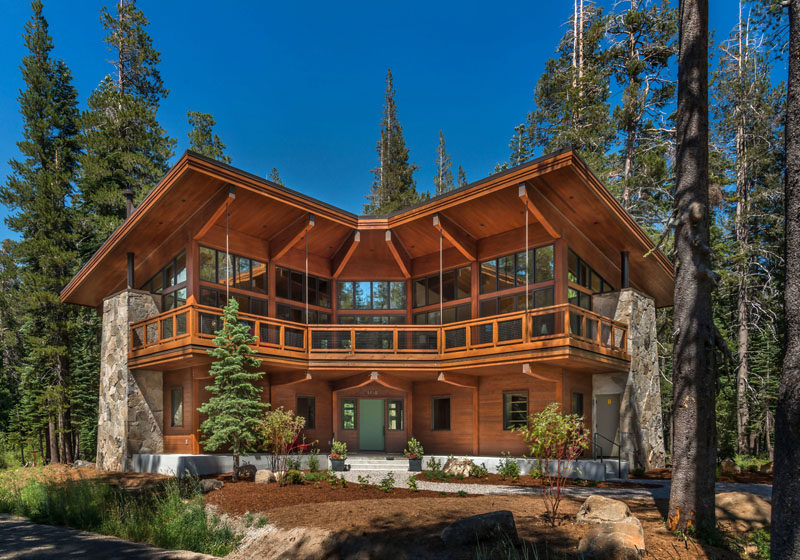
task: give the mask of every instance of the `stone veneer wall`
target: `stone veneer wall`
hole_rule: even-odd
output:
[[[593,306],[595,311],[628,325],[627,350],[632,359],[620,405],[620,432],[630,435],[622,438],[622,457],[646,469],[661,468],[665,466],[665,452],[662,420],[659,365],[658,361],[655,306],[652,298],[633,289],[625,289],[616,292],[593,296]]]
[[[100,373],[97,461],[98,468],[105,470],[127,470],[130,455],[141,452],[160,453],[163,449],[163,416],[162,373],[154,371],[131,371],[127,364],[130,341],[129,327],[131,323],[159,314],[158,306],[151,293],[135,290],[125,290],[106,298],[103,302]]]

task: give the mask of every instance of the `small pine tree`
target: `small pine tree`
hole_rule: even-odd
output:
[[[209,416],[201,425],[203,447],[213,451],[225,446],[233,453],[233,481],[237,481],[240,455],[252,451],[258,440],[258,431],[263,410],[267,405],[260,400],[261,389],[254,385],[264,374],[260,371],[254,371],[260,364],[261,360],[251,357],[255,352],[248,346],[256,341],[248,326],[238,321],[238,302],[232,298],[223,310],[223,325],[214,338],[215,347],[207,352],[215,359],[209,371],[214,383],[205,388],[214,395],[206,402],[202,404],[198,411]]]
[[[279,185],[281,186],[285,186],[284,182],[281,178],[277,169],[277,168],[273,167],[268,177],[268,179],[274,183]]]
[[[436,174],[434,178],[435,194],[438,195],[445,193],[453,189],[455,186],[453,175],[451,169],[452,166],[451,157],[446,151],[445,139],[440,129],[439,138],[439,143],[437,147],[436,162]]]
[[[459,165],[458,168],[457,177],[457,181],[458,187],[462,187],[467,185],[468,184],[467,180],[466,175],[461,165]]]
[[[188,124],[192,127],[188,133],[189,141],[189,149],[206,156],[228,164],[232,163],[232,158],[225,154],[225,145],[217,134],[214,133],[213,128],[216,124],[215,120],[211,114],[195,111],[187,111]]]

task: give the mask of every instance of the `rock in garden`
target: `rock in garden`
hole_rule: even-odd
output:
[[[517,539],[517,532],[513,515],[508,509],[476,515],[453,522],[442,531],[441,538],[445,545],[449,547],[460,546],[466,544],[474,545],[478,541],[484,542],[492,540],[509,539],[514,543]]]
[[[629,507],[624,502],[598,495],[593,495],[586,499],[577,514],[576,519],[577,523],[590,523],[595,524],[624,521],[632,517]]]
[[[765,527],[770,524],[771,514],[771,504],[762,498],[753,494],[744,492],[729,492],[716,495],[716,517],[718,522],[726,522],[732,524],[737,531],[744,532]]]
[[[773,474],[773,464],[774,463],[770,462],[769,463],[762,465],[759,469],[759,473],[764,474]]]
[[[239,467],[237,471],[237,475],[238,479],[248,481],[254,481],[257,470],[256,465],[244,465]]]
[[[201,493],[205,494],[215,490],[221,489],[225,485],[222,481],[214,479],[203,479],[199,482]]]
[[[95,463],[79,459],[74,462],[72,466],[74,468],[91,467],[95,469],[96,465]]]
[[[585,560],[630,560],[639,559],[645,548],[642,526],[636,517],[632,516],[623,521],[608,523],[602,523],[595,526],[581,538],[578,547],[578,551]]]
[[[474,464],[470,459],[464,458],[451,458],[446,461],[442,470],[446,474],[453,476],[459,476],[468,477]]]
[[[266,469],[257,469],[254,479],[255,483],[264,484],[277,481],[275,474],[272,470]]]
[[[728,475],[740,473],[741,471],[740,467],[731,459],[724,459],[720,464],[720,469],[722,474]]]

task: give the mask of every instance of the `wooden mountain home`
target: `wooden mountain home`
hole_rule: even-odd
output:
[[[203,454],[198,429],[203,419],[197,408],[208,398],[210,355],[222,308],[231,297],[239,302],[240,318],[251,327],[263,371],[263,400],[293,410],[306,418],[305,439],[326,450],[333,439],[345,441],[352,452],[400,453],[413,435],[423,444],[427,454],[489,456],[527,451],[515,427],[553,401],[582,416],[593,435],[594,455],[621,455],[646,468],[664,465],[656,337],[655,309],[673,304],[673,266],[575,153],[566,150],[499,173],[388,216],[359,216],[221,163],[188,151],[136,209],[129,200],[129,216],[62,291],[62,301],[96,308],[102,316],[98,465],[105,469],[126,469],[137,454]]]

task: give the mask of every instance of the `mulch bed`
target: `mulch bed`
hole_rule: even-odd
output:
[[[374,501],[425,498],[452,498],[452,494],[443,494],[439,492],[421,490],[414,492],[406,488],[395,488],[387,493],[375,486],[360,487],[357,483],[348,482],[345,488],[338,486],[333,489],[327,481],[311,482],[295,485],[281,486],[275,483],[262,484],[246,481],[232,482],[229,475],[214,477],[225,482],[223,489],[208,493],[204,497],[206,503],[216,505],[226,512],[240,514],[247,512],[266,512],[279,508],[301,504],[313,504],[335,502]]]
[[[742,472],[733,474],[724,474],[717,477],[717,482],[739,483],[752,484],[773,484],[773,475],[755,472]],[[630,474],[629,478],[659,480],[671,480],[671,469],[667,468],[655,469],[646,472],[641,475],[636,475]]]
[[[438,482],[460,484],[476,484],[499,485],[526,487],[541,487],[545,484],[542,479],[532,477],[528,475],[521,475],[517,481],[492,473],[483,478],[469,477],[461,479],[452,477],[447,480],[440,480],[430,476],[429,471],[424,471],[417,476],[419,481]],[[578,479],[567,479],[566,485],[573,487],[602,488],[657,488],[661,485],[655,484],[624,482],[602,481],[590,481]]]

